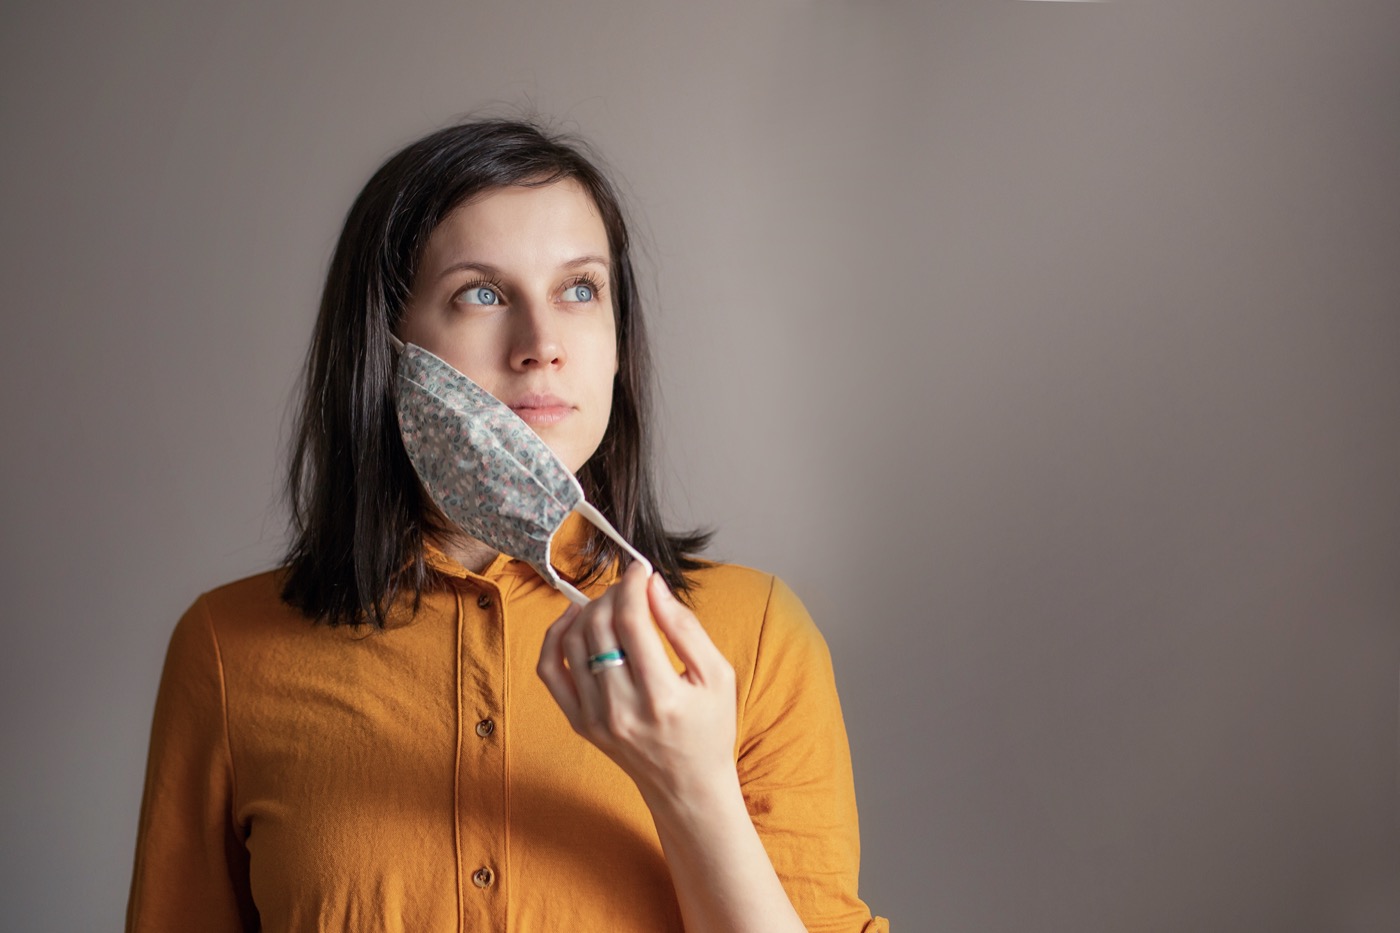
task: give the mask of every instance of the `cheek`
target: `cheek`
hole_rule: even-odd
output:
[[[612,402],[618,390],[616,384],[618,368],[618,358],[616,352],[610,350],[593,376],[596,394],[596,402],[597,422],[595,426],[595,432],[599,441],[604,436],[611,416]]]
[[[404,330],[409,339],[438,356],[456,369],[483,386],[492,381],[498,368],[496,361],[503,352],[503,336],[488,327],[449,327],[442,321],[425,314],[415,320],[411,318]]]
[[[588,374],[588,382],[595,393],[603,395],[611,395],[614,379],[619,370],[619,355],[617,351],[615,334],[612,328],[600,328],[595,332],[588,335],[586,355]]]

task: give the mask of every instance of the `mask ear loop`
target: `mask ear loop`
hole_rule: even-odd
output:
[[[585,500],[581,500],[573,509],[626,551],[635,562],[640,562],[645,569],[649,578],[654,571],[653,565],[619,534],[606,518],[593,506]],[[559,577],[556,572],[554,584],[574,604],[582,607],[588,605],[591,600],[566,580]]]
[[[582,607],[587,606],[591,600],[571,584],[561,578],[559,578],[554,581],[549,581],[554,584],[556,588],[566,596],[572,604]]]
[[[598,510],[585,500],[581,500],[573,509],[601,530],[612,540],[625,550],[634,560],[641,563],[646,569],[648,577],[655,571],[652,564],[628,542],[624,539]]]

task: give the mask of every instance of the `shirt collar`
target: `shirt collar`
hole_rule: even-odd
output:
[[[551,540],[551,552],[552,564],[562,577],[576,584],[588,568],[583,552],[594,530],[592,525],[576,512],[570,512]],[[490,580],[509,574],[538,577],[538,573],[526,562],[500,553],[478,574],[471,572],[431,541],[424,540],[424,562],[433,570],[450,577],[460,578],[477,577]],[[607,586],[618,577],[617,561],[603,571],[595,585]]]

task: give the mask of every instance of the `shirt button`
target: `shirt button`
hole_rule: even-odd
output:
[[[488,609],[492,604],[491,596],[485,593],[481,593],[478,598],[477,603],[478,607],[482,609]]]
[[[475,885],[480,888],[485,888],[491,885],[494,879],[494,873],[489,867],[482,867],[473,873],[472,880]]]
[[[494,731],[495,727],[493,722],[490,718],[479,721],[476,727],[476,732],[479,736],[484,738],[490,736]]]

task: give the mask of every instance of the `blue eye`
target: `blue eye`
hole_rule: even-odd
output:
[[[466,303],[484,305],[494,305],[499,303],[500,297],[496,289],[488,286],[471,286],[460,293],[459,298]]]
[[[579,283],[565,290],[564,297],[566,301],[581,302],[587,302],[592,300],[594,296],[594,289],[591,285],[584,283]]]

